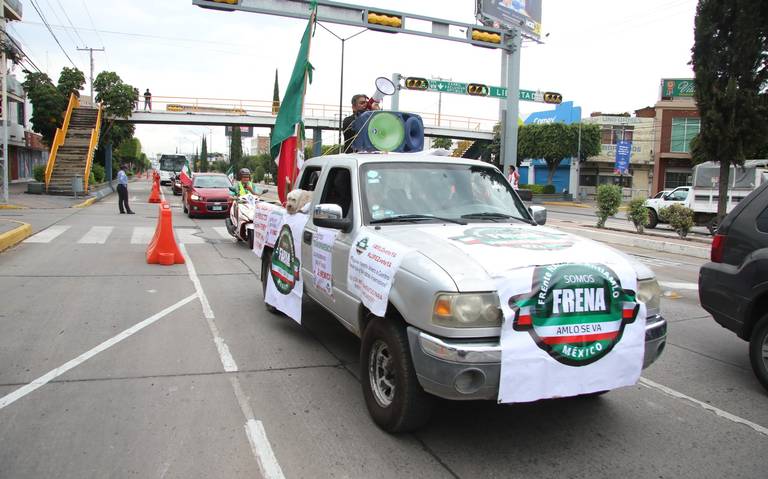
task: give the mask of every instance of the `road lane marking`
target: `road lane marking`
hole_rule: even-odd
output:
[[[131,240],[131,244],[148,244],[154,236],[155,228],[153,227],[134,227],[132,233]]]
[[[239,379],[234,374],[229,377],[238,404],[246,420],[244,427],[246,435],[256,460],[262,476],[266,479],[284,479],[284,475],[274,454],[264,428],[262,422],[256,419],[247,398],[242,389]],[[237,366],[226,344],[220,335],[219,331],[214,322],[215,316],[197,275],[194,265],[185,247],[182,243],[179,247],[185,259],[190,279],[193,283],[202,306],[203,312],[214,339],[224,369],[228,372],[237,372]]]
[[[685,400],[713,413],[718,416],[736,423],[744,425],[763,435],[768,436],[768,428],[759,425],[748,420],[727,412],[716,407],[701,401],[643,377],[640,377],[639,382],[647,387],[660,391],[672,397]]]
[[[114,227],[110,226],[94,226],[82,237],[78,241],[79,244],[104,244],[114,229]]]
[[[174,228],[175,233],[176,237],[178,243],[189,244],[201,244],[206,243],[204,239],[196,235],[199,231],[198,229],[188,228]]]
[[[673,282],[659,281],[660,286],[672,289],[694,290],[698,290],[698,283],[678,282]]]
[[[43,230],[24,240],[24,243],[48,243],[66,231],[72,226],[69,225],[55,225]]]
[[[221,337],[218,329],[214,321],[215,316],[203,289],[190,256],[185,248],[184,244],[180,244],[179,249],[184,257],[190,279],[193,283],[199,299],[201,303],[204,315],[213,336],[224,370],[228,372],[237,372],[237,366],[225,342]]]
[[[219,226],[220,227],[213,227],[214,231],[221,237],[225,239],[233,239],[233,238],[230,234],[227,228]]]
[[[72,360],[52,370],[28,384],[1,398],[0,399],[0,410],[39,388],[61,375],[74,368],[96,355],[156,322],[160,319],[190,302],[197,297],[197,292],[183,299],[148,318],[125,330]]]

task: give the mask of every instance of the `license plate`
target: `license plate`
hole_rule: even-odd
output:
[[[224,207],[222,206],[213,206],[209,209],[211,209],[211,211],[223,211]]]

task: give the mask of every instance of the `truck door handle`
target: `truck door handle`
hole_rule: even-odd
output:
[[[311,245],[312,239],[312,233],[308,231],[304,231],[303,234],[303,242],[306,244]]]

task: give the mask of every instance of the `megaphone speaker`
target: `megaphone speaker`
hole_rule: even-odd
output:
[[[402,112],[380,111],[369,111],[362,113],[355,121],[352,128],[358,133],[352,144],[353,151],[359,151],[414,152],[423,150],[424,142],[424,128],[422,119],[419,115]]]

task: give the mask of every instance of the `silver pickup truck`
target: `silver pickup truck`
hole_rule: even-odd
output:
[[[637,275],[637,299],[647,307],[643,369],[655,361],[663,351],[666,338],[666,322],[660,313],[660,289],[652,271],[632,258],[602,244],[542,226],[546,221],[546,209],[536,206],[526,207],[500,171],[494,166],[477,161],[415,153],[366,154],[360,153],[310,159],[303,166],[296,186],[313,194],[309,218],[303,231],[300,266],[305,295],[325,308],[347,329],[361,338],[360,358],[363,395],[372,418],[384,430],[395,432],[417,429],[429,419],[433,396],[456,400],[498,399],[502,350],[500,344],[502,311],[494,272],[529,264],[577,264],[587,260],[568,249],[576,244],[592,256],[610,258]],[[371,233],[406,246],[411,253],[404,257],[393,279],[384,318],[373,314],[346,284],[350,250],[361,231]],[[332,248],[333,295],[316,290],[312,278],[312,238],[321,227],[339,231]],[[463,228],[462,246],[480,241],[499,246],[490,260],[476,258],[457,245],[456,238],[445,239],[445,232]],[[271,249],[266,247],[262,255],[262,283],[266,289],[271,263]],[[587,299],[576,296],[576,308],[587,305]]]

